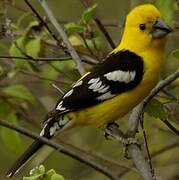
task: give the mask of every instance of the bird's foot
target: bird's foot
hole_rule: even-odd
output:
[[[117,123],[113,122],[108,124],[107,123],[106,129],[109,129],[110,126],[113,125],[117,127],[118,129],[119,127],[119,125]],[[104,134],[104,135],[107,140],[112,139],[109,137],[112,137],[110,134],[105,131]]]

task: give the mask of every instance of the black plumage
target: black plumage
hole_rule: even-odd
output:
[[[106,59],[97,65],[91,70],[89,74],[82,79],[82,85],[73,88],[73,93],[69,96],[65,97],[65,94],[60,100],[57,104],[58,107],[58,105],[62,100],[63,102],[62,107],[63,107],[67,108],[64,110],[72,111],[77,110],[95,105],[96,105],[102,101],[104,101],[108,99],[102,100],[96,99],[103,93],[95,92],[88,87],[91,86],[87,83],[92,79],[99,78],[101,79],[103,85],[108,86],[109,86],[108,92],[109,92],[115,96],[132,89],[136,87],[141,81],[143,77],[143,61],[141,57],[132,52],[128,50],[124,50],[122,51],[118,51],[120,52],[110,54]],[[123,82],[108,80],[104,75],[110,72],[116,71],[119,70],[126,72],[129,71],[135,71],[135,76],[134,80],[127,83]]]

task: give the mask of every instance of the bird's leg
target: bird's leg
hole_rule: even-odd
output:
[[[119,125],[117,123],[113,122],[108,124],[107,123],[106,129],[110,129],[109,130],[111,129],[109,128],[112,124],[113,125],[118,128],[119,128]],[[104,135],[107,140],[109,140],[111,136],[107,131],[104,131]]]

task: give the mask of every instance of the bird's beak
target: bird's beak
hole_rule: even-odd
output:
[[[152,37],[158,39],[156,38],[161,38],[166,36],[168,33],[172,32],[172,28],[166,24],[163,20],[159,19],[153,26],[152,28],[152,32],[150,33],[152,33]]]

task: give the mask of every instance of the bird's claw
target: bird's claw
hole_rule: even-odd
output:
[[[107,123],[106,130],[107,128],[108,130],[109,126],[113,125],[117,127],[118,129],[119,127],[119,125],[117,123],[113,122],[108,124]],[[109,140],[111,136],[111,135],[106,132],[104,132],[104,135],[107,140]]]

